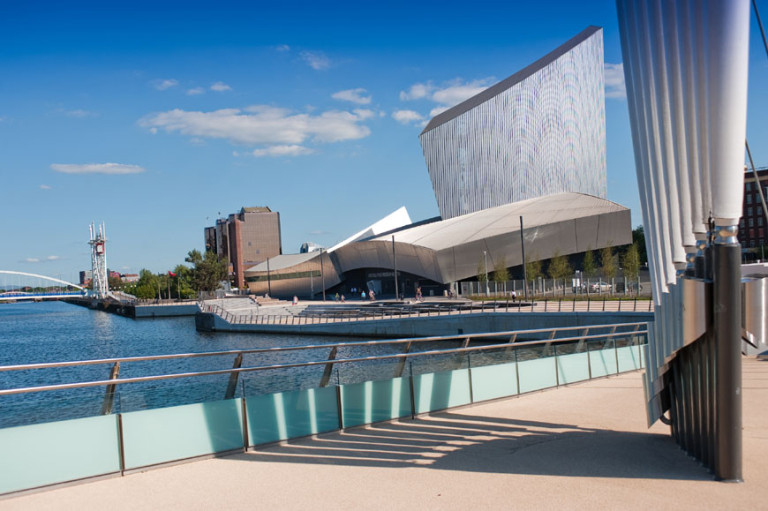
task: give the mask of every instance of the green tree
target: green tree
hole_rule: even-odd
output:
[[[549,277],[557,281],[564,280],[572,274],[572,269],[566,256],[560,254],[560,250],[556,250],[552,258],[549,263],[548,269]],[[563,293],[565,293],[565,286],[563,286]]]
[[[158,290],[159,282],[156,275],[146,269],[142,269],[139,274],[139,280],[131,285],[125,287],[125,292],[133,295],[140,299],[152,299],[158,297]]]
[[[171,286],[172,295],[181,299],[195,298],[195,290],[193,289],[191,280],[192,276],[192,270],[188,267],[182,264],[180,264],[174,267]]]
[[[632,243],[624,255],[622,264],[624,269],[625,276],[632,282],[636,282],[639,274],[640,260],[639,250],[636,243]]]
[[[493,276],[493,281],[497,284],[505,284],[509,279],[509,274],[506,263],[506,258],[502,256],[496,260],[494,267]]]
[[[481,288],[487,286],[488,279],[487,270],[485,259],[485,254],[479,260],[477,268],[477,279],[481,286]]]
[[[120,277],[110,275],[108,278],[108,286],[110,290],[121,290],[123,287],[123,283]]]
[[[526,256],[525,264],[526,270],[526,275],[529,282],[535,282],[538,277],[542,276],[542,264],[537,253],[532,260],[529,256]]]
[[[617,265],[613,253],[613,249],[610,245],[602,249],[601,253],[602,275],[607,281],[611,281],[616,276],[617,270]]]
[[[596,275],[597,271],[597,266],[594,253],[589,246],[585,254],[583,264],[583,273],[586,278],[592,278]]]
[[[198,292],[213,292],[219,287],[219,283],[227,279],[228,275],[228,265],[226,261],[220,258],[213,251],[206,251],[203,256],[198,250],[192,250],[184,260],[195,265],[191,271],[192,277],[192,287]]]
[[[646,247],[644,231],[644,227],[641,225],[637,227],[632,231],[633,244],[637,246],[636,247],[638,253],[638,257],[639,265],[641,266],[647,263],[647,251]]]

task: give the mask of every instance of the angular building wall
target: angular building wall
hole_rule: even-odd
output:
[[[419,136],[440,212],[444,219],[527,199],[563,192],[578,192],[604,198],[606,194],[604,72],[602,28],[590,27],[538,61],[490,88],[433,118]]]

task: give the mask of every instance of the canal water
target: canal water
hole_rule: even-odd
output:
[[[61,302],[0,304],[0,367],[9,365],[184,353],[193,353],[283,346],[316,345],[352,341],[356,339],[312,336],[241,333],[205,333],[195,331],[193,317],[134,320]],[[85,388],[0,396],[0,428],[5,427],[95,415],[100,413],[105,393],[105,387]],[[113,411],[126,412],[173,405],[223,399],[229,379],[228,374],[202,377],[118,385]],[[261,371],[242,374],[237,387],[237,396],[319,387],[325,365],[315,367]],[[112,364],[17,371],[0,371],[0,389],[17,388],[108,379]],[[234,355],[185,359],[123,363],[120,368],[120,378],[225,369],[233,367]],[[335,364],[330,384],[345,383],[393,377],[400,369],[397,361],[378,361],[361,364]],[[318,349],[264,354],[249,354],[244,357],[243,367],[271,365],[327,359],[331,348],[323,347]],[[467,356],[418,357],[404,367],[404,375],[466,366]],[[399,346],[341,348],[335,358],[349,358],[402,352]],[[417,350],[436,349],[435,343],[423,343]],[[458,343],[440,344],[441,348],[457,347]]]

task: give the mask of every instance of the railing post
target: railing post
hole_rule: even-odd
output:
[[[411,418],[415,420],[416,410],[415,400],[414,379],[412,364],[412,360],[409,364],[410,373],[409,382],[410,397],[411,409]]]
[[[403,357],[400,361],[395,371],[395,377],[401,377],[408,357]],[[404,350],[404,354],[408,354],[410,351],[413,342],[408,342]]]
[[[338,422],[339,430],[344,430],[343,409],[343,402],[341,392],[341,386],[337,384],[336,389],[336,395],[338,415]]]
[[[101,410],[101,415],[106,415],[112,413],[116,388],[116,384],[109,384],[106,388],[105,395]],[[109,379],[114,380],[118,378],[120,370],[120,363],[116,362],[111,369]]]
[[[243,439],[243,448],[244,452],[247,452],[249,445],[248,424],[248,420],[245,388],[244,384],[244,380],[241,380],[241,407],[242,417]]]
[[[239,373],[238,371],[233,371],[230,375],[228,383],[226,390],[224,399],[233,399],[238,381]],[[238,369],[242,366],[243,354],[239,353],[236,357],[233,364],[233,369]]]
[[[333,346],[328,358],[328,362],[325,367],[324,372],[321,379],[320,387],[326,387],[330,380],[332,373],[333,365],[333,361],[336,357],[338,348]]]

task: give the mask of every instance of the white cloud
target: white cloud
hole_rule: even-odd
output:
[[[446,82],[439,86],[431,82],[413,84],[408,90],[400,92],[400,99],[404,101],[425,100],[438,104],[430,110],[429,117],[433,117],[466,100],[483,91],[496,81],[493,77],[483,78],[465,82],[459,78]],[[415,119],[414,114],[421,115],[411,110],[401,110],[392,114],[395,119],[404,124],[421,122]],[[397,112],[409,112],[399,114]],[[422,125],[424,120],[422,115]],[[396,114],[401,118],[395,117]]]
[[[93,163],[89,164],[53,164],[49,167],[55,171],[70,174],[132,174],[145,172],[145,168],[135,165],[112,163]]]
[[[82,109],[75,109],[73,110],[60,110],[60,112],[69,117],[78,118],[94,117],[99,115],[95,112]]]
[[[309,66],[316,70],[322,70],[330,68],[331,62],[330,60],[323,52],[304,51],[300,53],[301,59],[305,61]]]
[[[32,263],[42,263],[60,260],[60,256],[56,255],[50,255],[42,259],[38,257],[30,257],[26,258],[21,262]]]
[[[423,116],[417,112],[412,110],[398,110],[392,113],[392,117],[398,122],[402,124],[420,123],[424,120]]]
[[[199,95],[204,93],[205,91],[206,90],[202,87],[193,87],[195,88],[188,89],[186,92],[187,95]]]
[[[275,47],[276,51],[281,52],[287,52],[291,49],[289,45],[285,44],[282,44]]]
[[[626,94],[625,79],[623,67],[623,63],[613,64],[609,63],[605,63],[605,94],[606,98],[626,99]]]
[[[314,152],[312,149],[296,144],[290,145],[278,145],[260,149],[256,149],[252,151],[252,155],[258,157],[267,157],[294,156],[310,154]]]
[[[177,109],[148,115],[138,121],[139,125],[148,129],[162,129],[168,132],[176,132],[193,137],[226,139],[234,143],[249,145],[295,145],[302,144],[309,139],[315,142],[336,142],[364,138],[370,134],[370,129],[361,123],[374,114],[369,110],[357,110],[352,112],[333,110],[316,115],[305,113],[293,113],[286,109],[264,105],[256,105],[242,109],[223,109],[210,112],[188,111]]]
[[[451,107],[445,106],[439,106],[430,110],[429,117],[432,118],[449,109]]]
[[[432,100],[444,106],[449,107],[453,106],[472,97],[481,92],[490,86],[494,80],[491,78],[486,78],[464,83],[459,80],[455,80],[443,88],[439,88],[432,93]]]
[[[376,113],[372,110],[368,109],[354,109],[353,112],[358,116],[360,120],[364,120],[375,117]]]
[[[217,92],[223,92],[232,90],[231,87],[223,82],[220,81],[215,83],[210,86],[210,89]]]
[[[359,104],[370,104],[372,99],[371,95],[364,95],[368,92],[363,88],[356,88],[354,89],[343,90],[332,94],[332,98],[339,100],[348,101]]]
[[[400,91],[400,99],[404,101],[422,99],[427,97],[435,88],[430,81],[429,83],[423,84],[415,84],[410,87],[408,91]]]
[[[52,189],[52,187],[48,185],[44,184],[40,184],[42,185],[39,185],[39,188],[43,190],[48,190]]]
[[[180,83],[174,79],[158,79],[151,82],[152,86],[156,89],[162,91],[176,86]]]

